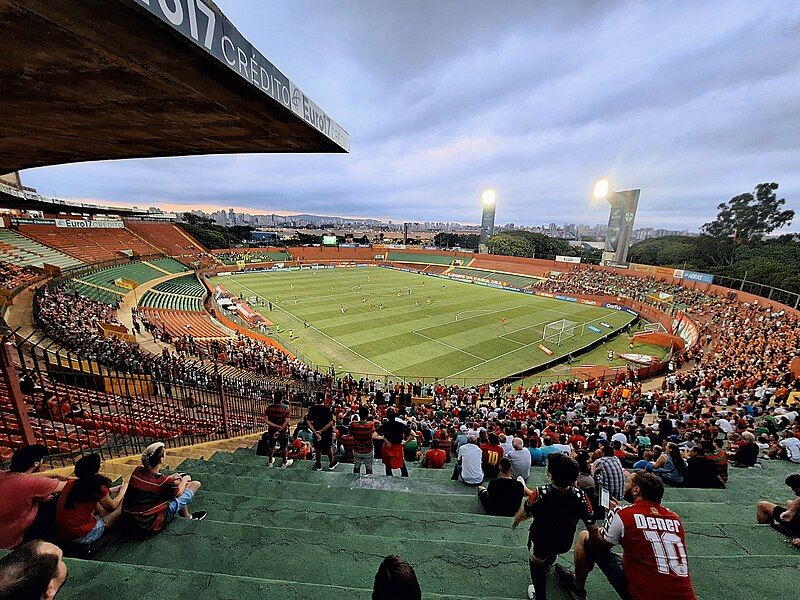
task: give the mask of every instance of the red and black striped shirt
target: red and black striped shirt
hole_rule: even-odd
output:
[[[354,441],[354,452],[360,454],[367,454],[373,452],[373,446],[372,435],[374,431],[374,424],[370,421],[357,421],[350,424],[350,431]]]
[[[273,432],[280,430],[290,417],[290,410],[283,404],[279,403],[269,404],[266,410],[266,416],[268,421],[279,427],[274,427],[270,426],[269,430]]]

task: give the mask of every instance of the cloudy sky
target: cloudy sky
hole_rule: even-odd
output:
[[[668,2],[409,0],[217,0],[218,5],[249,40],[351,134],[350,155],[242,155],[120,161],[36,169],[23,173],[24,182],[49,195],[140,205],[223,207],[376,217],[397,220],[479,220],[481,190],[494,187],[498,197],[497,221],[528,224],[605,222],[608,210],[590,203],[592,181],[607,175],[618,189],[642,187],[637,225],[694,230],[714,215],[716,205],[765,181],[778,181],[789,208],[800,207],[800,1]]]

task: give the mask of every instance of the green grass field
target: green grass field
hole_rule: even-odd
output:
[[[274,311],[254,306],[282,330],[278,337],[308,361],[325,366],[333,364],[338,371],[384,375],[399,378],[454,378],[476,381],[496,380],[540,365],[552,359],[537,346],[543,343],[559,356],[577,351],[601,336],[585,327],[558,347],[555,342],[542,342],[545,325],[563,319],[581,324],[593,324],[604,332],[613,330],[599,324],[603,322],[618,331],[634,319],[629,313],[583,305],[439,278],[380,268],[363,268],[345,268],[228,275],[215,278],[214,282],[247,299],[255,296],[274,302]],[[500,319],[505,315],[507,324],[501,326]]]

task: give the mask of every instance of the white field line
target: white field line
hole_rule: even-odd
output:
[[[541,343],[544,339],[544,337],[520,347],[497,356],[490,359],[487,359],[482,362],[457,372],[448,377],[454,377],[468,371],[473,370],[488,363],[504,357],[524,349],[533,345]],[[604,315],[584,322],[580,325],[584,325],[607,318],[608,315]],[[540,325],[546,324],[548,322],[544,322],[539,324]],[[503,334],[507,336],[511,334]],[[516,340],[508,340],[512,342]]]
[[[358,356],[362,359],[373,365],[382,371],[393,377],[399,377],[387,369],[378,364],[324,332],[309,324],[308,327],[339,345],[348,351]],[[304,321],[289,311],[277,305],[275,306],[302,324]],[[262,296],[232,277],[230,278],[238,285],[259,297]]]
[[[486,360],[482,357],[442,341],[425,335],[416,331],[410,332],[426,339],[437,343],[457,351],[468,355],[481,360]]]

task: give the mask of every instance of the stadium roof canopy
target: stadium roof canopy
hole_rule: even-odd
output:
[[[238,31],[210,0],[0,0],[0,173],[40,166],[94,160],[224,153],[267,152],[347,152],[349,135],[260,53]]]

